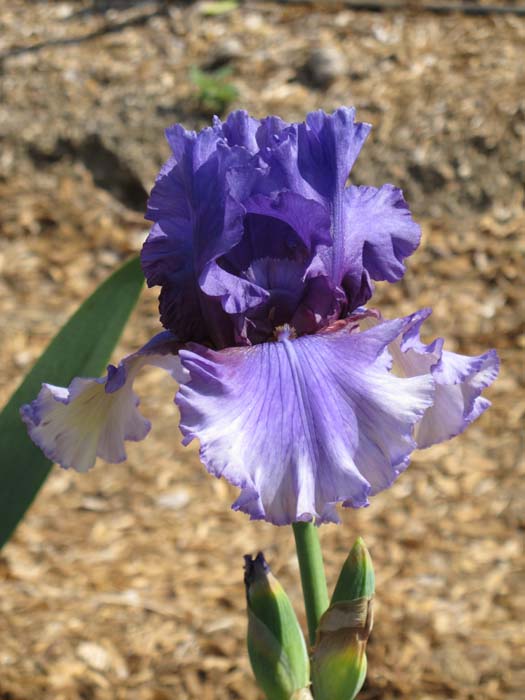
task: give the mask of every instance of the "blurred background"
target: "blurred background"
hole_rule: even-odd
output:
[[[0,329],[2,353],[0,404],[5,400],[70,313],[120,262],[139,250],[148,228],[143,218],[147,193],[168,151],[162,130],[175,121],[196,129],[233,109],[244,108],[259,117],[273,112],[289,120],[302,120],[308,110],[354,104],[359,118],[375,126],[351,177],[354,184],[401,185],[424,234],[421,248],[410,258],[405,279],[395,286],[379,286],[374,301],[390,318],[432,304],[427,339],[445,335],[449,349],[474,354],[496,346],[502,358],[501,376],[489,393],[494,407],[458,439],[415,455],[411,467],[390,490],[375,497],[369,509],[343,512],[343,525],[321,527],[330,585],[357,534],[366,538],[377,568],[376,624],[369,645],[369,674],[362,700],[523,700],[525,686],[523,625],[525,578],[523,565],[525,364],[524,209],[525,161],[525,5],[457,4],[455,13],[433,12],[417,1],[380,10],[380,3],[310,2],[132,2],[8,0],[0,7]],[[30,512],[0,557],[0,698],[7,700],[259,700],[246,656],[242,555],[262,549],[305,620],[291,530],[253,522],[229,509],[236,490],[206,475],[194,447],[181,449],[171,380],[151,369],[137,381],[143,412],[154,422],[149,440],[129,447],[127,463],[111,466],[100,463],[88,476],[54,470]],[[145,291],[114,358],[134,349],[159,330],[155,290]]]

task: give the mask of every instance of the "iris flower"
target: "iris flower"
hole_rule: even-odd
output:
[[[427,345],[420,340],[420,327],[431,312],[428,308],[399,319],[385,320],[378,311],[365,306],[373,294],[373,280],[395,283],[405,274],[404,261],[419,245],[420,232],[398,187],[348,186],[347,178],[371,127],[355,121],[353,109],[341,108],[329,115],[321,111],[309,113],[304,123],[288,123],[274,116],[258,120],[240,110],[196,134],[177,125],[166,130],[172,155],[161,170],[151,194],[146,217],[154,223],[140,256],[148,286],[160,286],[160,320],[166,329],[99,379],[75,378],[67,389],[44,384],[37,398],[21,410],[31,436],[50,459],[83,472],[93,467],[97,456],[111,463],[126,459],[124,440],[143,440],[151,425],[140,413],[132,382],[145,363],[163,367],[181,384],[176,396],[184,445],[198,438],[201,460],[212,475],[225,478],[241,490],[233,508],[278,525],[299,521],[338,522],[337,503],[355,508],[368,505],[369,497],[390,486],[408,465],[411,452],[458,435],[491,404],[480,394],[498,375],[498,359],[494,349],[475,358],[444,351],[442,338]]]

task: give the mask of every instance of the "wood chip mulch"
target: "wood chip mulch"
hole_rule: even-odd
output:
[[[209,119],[188,76],[190,67],[228,65],[239,97],[229,108],[244,107],[259,116],[275,112],[288,119],[301,118],[307,110],[354,103],[360,118],[375,125],[353,177],[359,183],[401,185],[423,229],[422,246],[410,260],[405,280],[395,286],[379,285],[374,303],[392,318],[430,304],[434,309],[427,336],[444,335],[450,349],[473,354],[496,346],[502,359],[501,376],[488,394],[494,406],[460,438],[415,455],[411,467],[390,490],[375,497],[369,509],[343,512],[343,524],[320,529],[330,585],[356,535],[365,537],[377,570],[376,623],[369,646],[369,674],[362,700],[523,700],[525,684],[524,621],[525,375],[525,217],[523,191],[525,180],[525,21],[517,16],[443,16],[421,12],[416,1],[407,11],[357,12],[335,3],[324,6],[245,1],[229,13],[213,15],[200,3],[148,2],[35,2],[16,0],[0,7],[0,334],[2,341],[1,401],[5,401],[55,332],[80,302],[121,260],[138,251],[148,228],[142,217],[146,193],[167,150],[161,131],[173,121],[199,127]],[[253,522],[229,509],[236,490],[206,474],[193,447],[181,449],[172,381],[155,370],[144,371],[137,384],[143,411],[155,424],[149,440],[130,445],[126,464],[99,464],[88,476],[55,470],[0,559],[0,697],[4,700],[255,700],[261,697],[251,677],[246,651],[242,555],[262,549],[305,620],[291,530]],[[114,358],[137,347],[158,330],[155,292],[144,292]],[[312,83],[313,61],[329,48],[334,73]]]

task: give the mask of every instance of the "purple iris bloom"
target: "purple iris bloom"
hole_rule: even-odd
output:
[[[139,368],[148,363],[163,367],[181,384],[175,400],[180,409],[184,445],[197,437],[202,461],[212,474],[224,477],[241,490],[234,508],[276,524],[310,520],[338,522],[335,504],[354,507],[366,506],[370,496],[390,486],[408,464],[412,451],[458,435],[491,404],[480,394],[498,375],[498,359],[494,350],[473,358],[444,351],[441,338],[426,346],[418,336],[429,309],[401,319],[384,320],[379,312],[364,306],[373,293],[373,280],[398,281],[405,273],[404,261],[417,247],[421,236],[400,190],[388,184],[380,188],[347,185],[347,178],[371,127],[354,121],[354,109],[340,108],[330,115],[320,111],[309,114],[304,123],[287,123],[274,116],[258,121],[241,110],[197,134],[177,125],[166,131],[173,155],[162,168],[149,199],[147,218],[154,222],[141,254],[148,286],[160,286],[160,319],[166,330],[108,372],[104,379],[75,379],[68,389],[44,385],[36,400],[21,409],[31,437],[51,459],[83,472],[93,466],[97,456],[112,462],[125,460],[124,440],[144,439],[150,426],[140,413],[132,385]]]

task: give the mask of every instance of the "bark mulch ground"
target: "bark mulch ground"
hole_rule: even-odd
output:
[[[226,67],[238,97],[223,98],[220,109],[246,108],[259,116],[275,112],[288,119],[302,118],[306,110],[352,104],[375,127],[352,177],[355,182],[378,185],[388,181],[401,185],[423,229],[423,244],[409,262],[406,280],[393,287],[380,286],[374,301],[388,317],[433,305],[427,336],[445,335],[449,348],[473,354],[495,346],[502,357],[501,377],[488,393],[494,407],[461,438],[416,455],[409,470],[366,510],[342,513],[344,524],[321,529],[330,583],[356,535],[365,537],[377,569],[376,625],[369,646],[369,675],[362,700],[522,700],[525,684],[523,630],[524,597],[523,548],[525,369],[524,209],[525,159],[525,18],[509,15],[477,17],[428,13],[416,2],[407,10],[364,12],[337,5],[247,2],[224,14],[210,14],[210,3],[100,2],[17,2],[3,3],[0,12],[0,319],[2,358],[0,398],[5,400],[74,307],[121,261],[138,250],[148,228],[142,217],[146,194],[168,150],[161,132],[173,121],[199,127],[209,119],[210,97],[189,77],[192,66],[206,72]],[[304,617],[290,529],[255,523],[229,510],[235,490],[205,474],[194,448],[181,449],[171,381],[152,369],[137,382],[143,410],[155,423],[149,440],[129,447],[129,461],[119,465],[100,464],[87,476],[55,470],[0,560],[0,698],[15,700],[254,700],[258,697],[246,656],[242,555],[262,548]],[[158,330],[155,291],[145,292],[114,357],[133,349]]]

